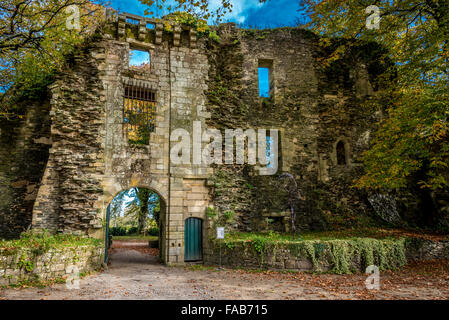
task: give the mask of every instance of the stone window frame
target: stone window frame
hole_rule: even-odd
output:
[[[274,100],[275,96],[275,78],[274,73],[275,59],[271,57],[259,57],[261,58],[257,58],[257,68],[256,72],[257,74],[257,78],[258,98],[261,100],[267,99],[271,99]],[[259,68],[267,68],[269,71],[269,97],[261,97],[260,95]]]
[[[142,86],[142,89],[148,89],[154,92],[155,113],[154,130],[150,134],[149,144],[130,144],[127,138],[128,146],[143,148],[147,148],[151,144],[152,138],[156,131],[157,125],[156,119],[159,108],[158,104],[159,98],[159,92],[152,82],[157,82],[157,77],[154,72],[155,71],[153,58],[156,47],[154,44],[142,42],[134,39],[127,39],[127,51],[126,57],[128,62],[125,67],[122,83],[122,95],[123,101],[122,106],[123,114],[122,118],[123,124],[123,133],[126,134],[124,121],[125,117],[124,111],[125,91],[126,86]],[[130,54],[131,50],[136,50],[148,52],[150,60],[149,63],[150,64],[149,69],[142,69],[132,68],[129,64]]]
[[[340,136],[342,137],[337,138],[333,145],[331,156],[331,159],[334,165],[340,167],[352,166],[351,159],[351,150],[349,141],[346,137]],[[337,147],[340,142],[342,142],[344,146],[345,154],[345,165],[342,165],[338,164],[338,162]]]
[[[126,67],[127,70],[132,72],[136,74],[140,74],[144,75],[153,74],[154,68],[153,59],[155,48],[154,44],[150,44],[130,39],[127,41],[129,45],[127,52],[127,57],[128,63]],[[132,68],[129,64],[130,58],[130,54],[131,50],[134,50],[148,52],[149,56],[149,70],[145,70],[145,69],[140,70],[135,68]]]
[[[122,100],[122,133],[126,136],[126,140],[129,146],[138,147],[142,147],[146,148],[150,145],[152,140],[152,136],[156,133],[157,124],[158,104],[159,94],[158,90],[154,88],[154,86],[146,84],[146,81],[137,80],[133,78],[127,78],[128,80],[123,79],[122,84],[122,96],[121,94]],[[125,111],[126,87],[132,87],[139,88],[144,91],[153,92],[154,114],[154,124],[153,122],[154,127],[152,131],[150,131],[150,135],[148,144],[130,144],[128,138],[128,134],[125,129]]]

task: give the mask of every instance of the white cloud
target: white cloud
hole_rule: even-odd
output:
[[[260,15],[257,20],[264,21],[279,20],[281,23],[285,20],[284,17],[289,17],[296,14],[297,5],[296,1],[286,0],[272,0],[266,3],[260,3],[259,0],[231,0],[233,7],[232,12],[225,17],[225,21],[231,21],[244,24],[250,20],[254,20],[254,13]],[[123,11],[139,15],[143,15],[144,10],[146,6],[141,4],[138,0],[111,0],[113,8],[119,8]],[[213,12],[222,5],[222,0],[210,0],[210,8]],[[154,9],[157,16],[162,16],[168,13],[165,8],[161,11],[155,8]],[[175,0],[167,0],[166,5],[174,4]],[[268,16],[266,14],[266,10],[272,10]],[[213,23],[215,19],[210,19],[209,23]]]
[[[233,8],[231,13],[226,16],[227,20],[230,20],[235,21],[239,23],[243,23],[245,21],[246,17],[243,13],[248,10],[248,9],[262,7],[265,3],[260,3],[259,0],[232,0]],[[215,10],[220,7],[222,3],[221,0],[211,0],[210,5],[212,10]]]

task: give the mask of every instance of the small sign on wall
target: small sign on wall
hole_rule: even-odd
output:
[[[217,227],[217,239],[224,239],[225,237],[225,228],[223,227]]]

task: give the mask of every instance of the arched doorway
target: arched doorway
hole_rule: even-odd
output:
[[[184,262],[190,262],[201,261],[203,258],[203,223],[202,219],[196,218],[189,218],[185,220],[185,249]]]
[[[137,241],[148,246],[149,248],[158,249],[159,258],[162,258],[162,250],[164,250],[164,226],[166,205],[164,199],[156,192],[151,189],[144,187],[135,187],[118,193],[108,205],[106,214],[105,235],[105,263],[108,264],[110,257],[110,250],[114,240],[121,241]]]

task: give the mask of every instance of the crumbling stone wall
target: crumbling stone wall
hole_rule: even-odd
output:
[[[327,229],[339,226],[359,223],[370,216],[371,209],[366,203],[366,196],[351,188],[355,179],[364,172],[360,162],[361,155],[367,147],[380,115],[374,110],[361,107],[375,91],[370,82],[374,79],[363,60],[355,54],[350,57],[343,57],[330,67],[323,67],[322,63],[327,53],[319,46],[317,37],[308,31],[297,28],[283,28],[271,30],[239,30],[231,23],[219,27],[217,31],[220,37],[220,44],[212,43],[209,49],[210,72],[209,109],[213,115],[208,124],[221,129],[230,128],[274,128],[280,130],[280,165],[278,174],[272,177],[259,176],[250,166],[216,167],[214,202],[222,212],[230,209],[236,211],[236,223],[229,228],[247,231],[270,229],[285,232],[289,218],[287,193],[279,187],[278,175],[283,172],[291,173],[297,182],[302,198],[296,202],[294,209],[297,213],[296,225],[303,229]],[[270,65],[271,94],[269,99],[259,97],[258,66],[265,66]],[[337,165],[336,144],[343,140],[346,151],[346,165]]]
[[[196,217],[204,219],[208,204],[207,193],[206,180],[212,171],[203,164],[187,164],[175,165],[170,160],[170,147],[175,141],[170,141],[170,133],[177,129],[183,129],[192,135],[194,120],[205,128],[205,119],[210,116],[204,109],[206,98],[204,93],[207,89],[208,65],[203,42],[197,42],[196,31],[186,26],[175,26],[172,33],[162,32],[162,23],[133,16],[143,24],[138,27],[126,22],[127,14],[108,24],[105,32],[74,55],[68,74],[60,77],[52,88],[52,136],[53,144],[44,178],[33,213],[33,228],[102,237],[108,204],[117,194],[132,187],[145,187],[159,194],[163,203],[161,217],[161,257],[166,263],[175,264],[184,262],[184,221],[194,213]],[[151,133],[148,145],[131,145],[124,130],[124,95],[126,85],[150,89],[155,92],[155,130]],[[151,61],[149,70],[136,70],[129,67],[130,48],[150,52]],[[146,22],[156,23],[154,30],[146,29]],[[197,193],[205,199],[193,200]]]
[[[247,165],[209,167],[204,164],[173,164],[171,149],[179,140],[169,138],[175,130],[182,129],[189,133],[193,144],[194,127],[200,125],[204,131],[207,126],[219,129],[278,129],[280,133],[280,164],[278,174],[285,172],[291,173],[299,185],[302,199],[294,205],[298,214],[296,224],[303,229],[322,229],[332,227],[326,214],[332,217],[344,217],[339,208],[364,215],[368,210],[361,196],[348,187],[352,179],[361,173],[360,156],[366,147],[378,116],[373,110],[361,110],[361,105],[375,90],[371,85],[371,76],[362,62],[355,61],[355,72],[346,67],[341,74],[320,67],[318,62],[323,53],[314,34],[298,28],[282,28],[269,31],[239,30],[232,23],[217,27],[219,41],[199,36],[193,27],[171,23],[173,28],[166,30],[160,21],[125,14],[112,21],[69,58],[66,72],[60,75],[51,89],[51,131],[47,136],[51,144],[50,155],[35,199],[32,220],[33,228],[102,237],[108,204],[117,194],[132,187],[146,187],[159,194],[163,202],[161,217],[161,256],[166,263],[180,264],[184,259],[184,221],[191,216],[207,221],[206,213],[207,207],[216,207],[220,213],[232,210],[235,214],[231,229],[257,231],[269,228],[282,231],[288,223],[287,195],[277,184],[278,176],[260,176],[255,168]],[[149,145],[130,145],[124,130],[124,102],[125,86],[130,85],[150,89],[156,93],[155,131],[150,134]],[[130,48],[150,52],[150,66],[148,70],[135,70],[128,66]],[[258,66],[271,66],[271,98],[259,99]],[[341,140],[345,143],[347,164],[340,166],[336,162],[335,145]],[[128,17],[138,21],[137,25],[126,22]],[[204,230],[206,242],[212,230]],[[146,28],[147,23],[155,24],[153,29]]]
[[[4,119],[0,120],[0,238],[16,238],[31,225],[32,210],[48,158],[48,150],[51,144],[50,133],[49,103],[45,101],[39,102],[26,101],[30,106],[24,118],[10,120]]]
[[[100,78],[99,65],[102,61],[99,57],[104,51],[100,42],[93,41],[74,55],[66,73],[62,74],[52,87],[51,112],[51,136],[52,144],[49,158],[44,175],[33,210],[33,227],[37,229],[45,229],[56,232],[75,233],[85,234],[93,229],[102,227],[95,204],[102,191],[99,177],[104,174],[103,155],[102,149],[104,128],[104,109],[105,93]]]

